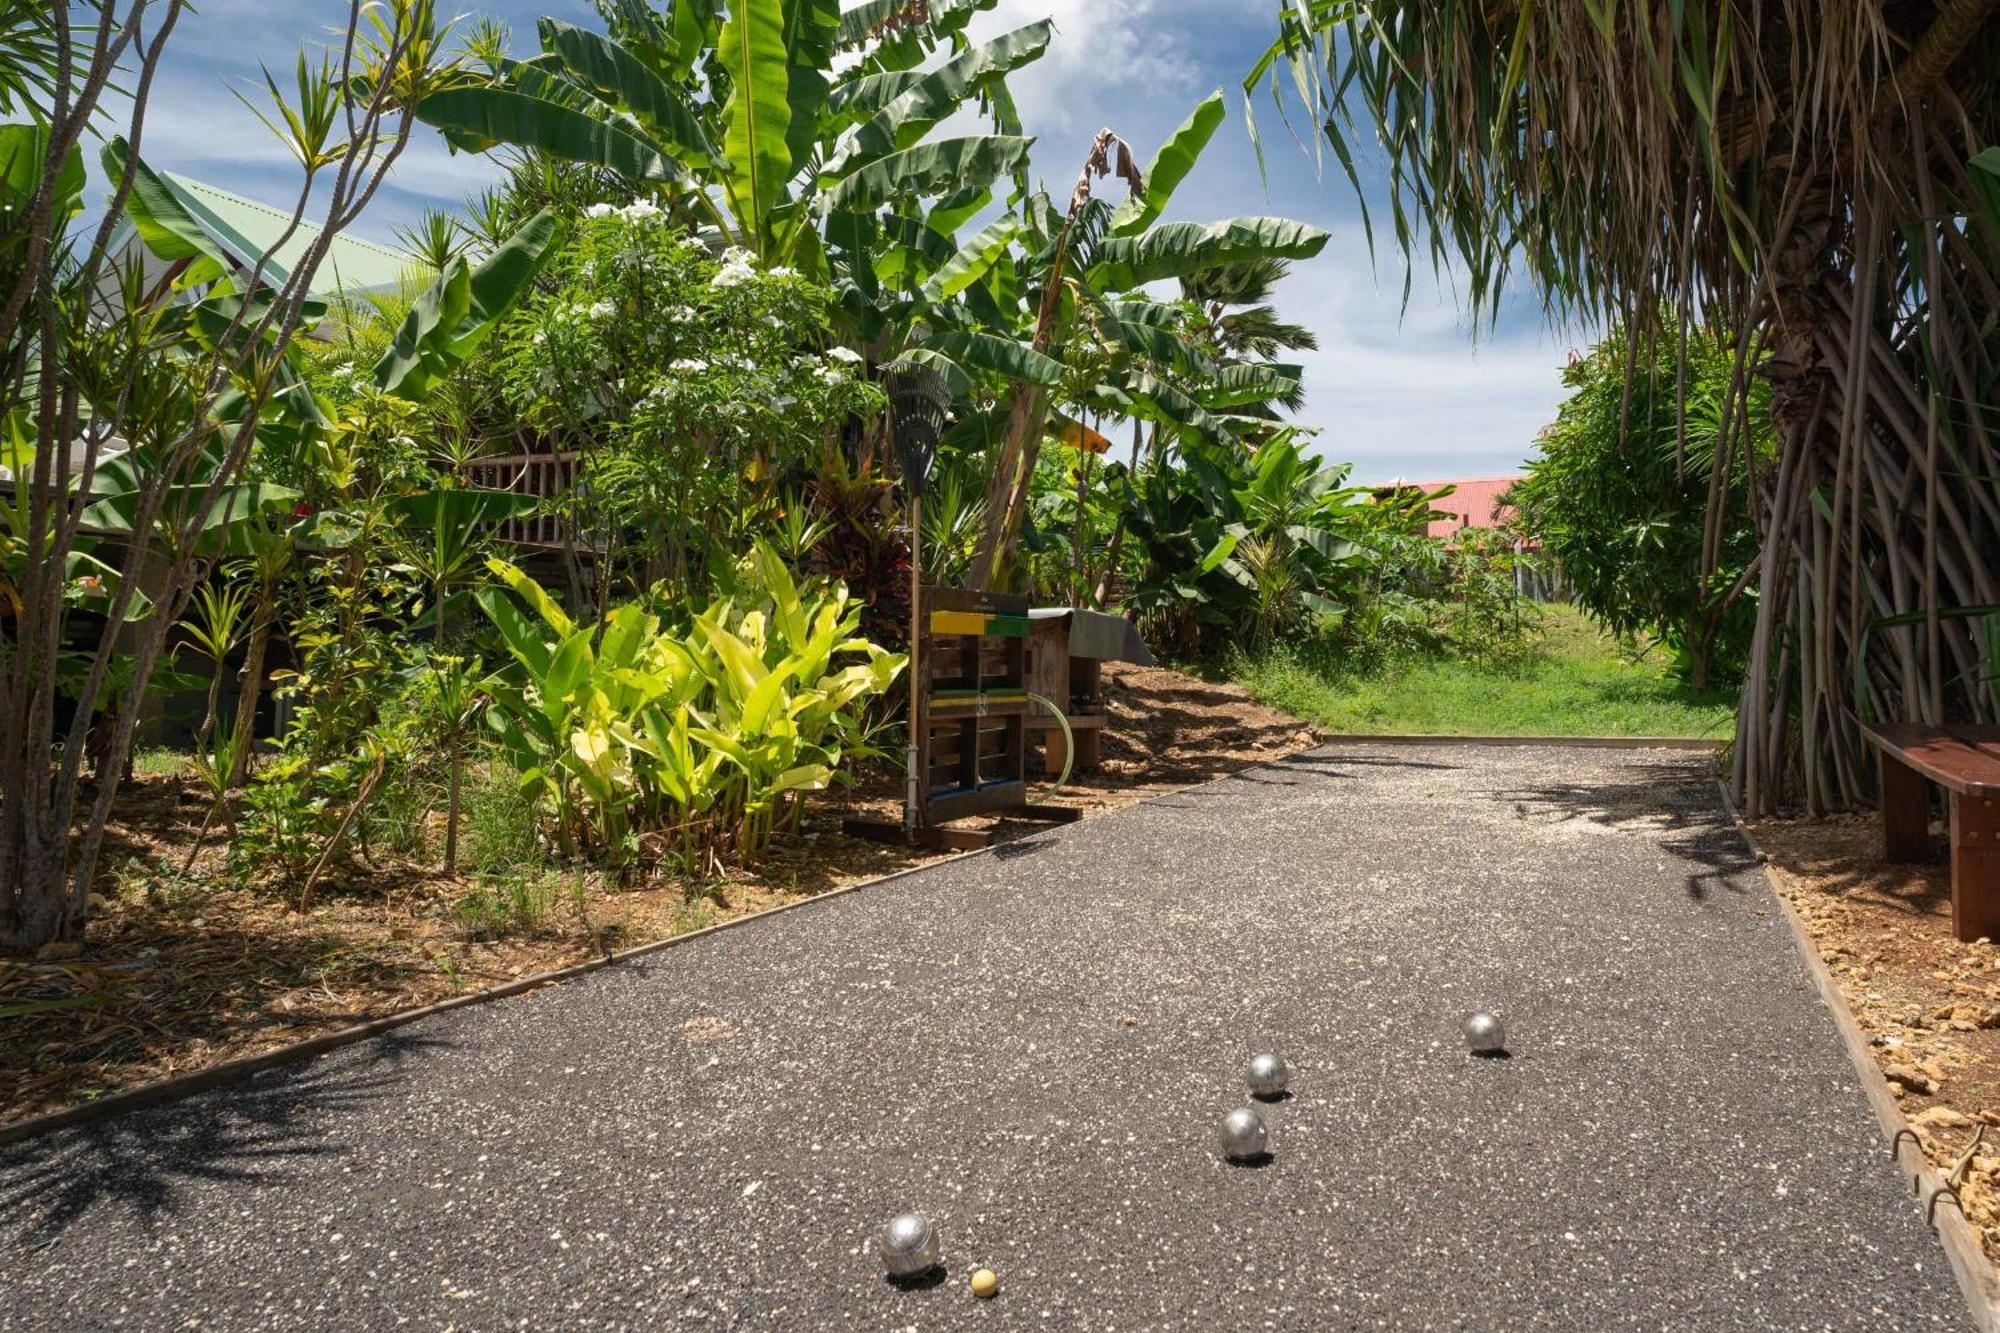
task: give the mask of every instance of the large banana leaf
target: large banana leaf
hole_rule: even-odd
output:
[[[983,278],[1006,253],[1022,227],[1019,220],[1010,216],[993,222],[967,242],[925,285],[925,294],[933,301],[949,300]]]
[[[1062,364],[1026,343],[982,332],[949,331],[933,335],[926,346],[966,367],[993,372],[1052,388],[1061,381]]]
[[[855,76],[838,85],[829,93],[828,108],[843,124],[856,122],[881,110],[925,77],[922,70],[895,70]]]
[[[1267,402],[1283,398],[1296,391],[1302,380],[1303,368],[1295,364],[1267,363],[1245,363],[1223,367],[1199,394],[1206,407],[1218,409]]]
[[[115,135],[102,150],[102,163],[107,177],[115,186],[131,167],[131,183],[124,209],[146,248],[160,259],[171,262],[194,261],[184,277],[190,285],[220,276],[233,268],[231,258],[181,204],[167,186],[143,161],[132,156],[126,139]]]
[[[965,53],[914,81],[858,130],[853,144],[858,160],[869,160],[913,146],[924,133],[1005,74],[1040,57],[1046,49],[1054,27],[1046,20],[1020,28]]]
[[[1199,104],[1189,118],[1168,137],[1145,172],[1145,191],[1125,201],[1114,214],[1107,230],[1110,237],[1133,237],[1145,231],[1161,215],[1179,184],[1186,178],[1225,115],[1223,94],[1219,90]]]
[[[556,214],[545,208],[524,224],[474,270],[458,256],[412,306],[396,336],[374,367],[373,376],[377,388],[412,401],[421,401],[439,381],[471,354],[512,309],[551,255],[557,230]]]
[[[1187,312],[1187,307],[1171,303],[1140,299],[1106,302],[1103,307],[1111,318],[1126,322],[1165,328],[1171,328],[1178,324]]]
[[[922,8],[922,20],[909,17],[918,9],[907,0],[868,0],[868,2],[842,13],[837,42],[842,47],[861,46],[872,38],[885,35],[893,25],[901,24],[913,27],[921,23],[933,37],[946,37],[963,29],[975,12],[993,9],[998,0],[932,0]]]
[[[732,89],[724,113],[725,132],[724,147],[730,167],[724,179],[725,192],[742,231],[760,250],[769,229],[769,215],[783,201],[792,163],[787,137],[791,122],[790,79],[785,36],[783,0],[732,0],[729,17],[722,28],[716,56],[730,76]]]
[[[50,146],[50,132],[46,125],[28,124],[0,124],[0,209],[10,212],[13,219],[23,219],[41,184],[43,168]],[[81,209],[85,175],[80,146],[71,145],[58,175],[52,197],[51,222],[56,228]]]
[[[931,348],[916,347],[907,349],[894,361],[884,368],[885,372],[892,373],[910,366],[923,367],[936,371],[944,380],[947,387],[955,398],[969,398],[977,387],[964,368],[943,353]]]
[[[1142,371],[1131,371],[1124,376],[1120,385],[1133,400],[1138,414],[1145,419],[1192,429],[1212,439],[1228,439],[1231,435],[1227,423],[1172,385],[1152,374]]]
[[[1161,279],[1181,277],[1216,267],[1266,258],[1305,259],[1317,255],[1327,243],[1330,233],[1311,225],[1287,219],[1252,217],[1207,224],[1185,223],[1162,224],[1139,236],[1107,238],[1098,248],[1089,281],[1099,291],[1123,290]]]
[[[847,175],[828,193],[826,206],[829,210],[870,211],[902,195],[928,197],[987,185],[1026,161],[1032,138],[1011,136],[974,136],[923,144],[876,160]]]
[[[163,529],[192,537],[196,551],[205,554],[222,554],[230,551],[232,531],[267,513],[289,508],[299,500],[299,491],[271,482],[241,482],[223,486],[204,520],[190,530],[188,525],[207,488],[206,484],[175,485],[166,488],[157,525]],[[143,495],[136,491],[111,496],[87,506],[81,518],[85,528],[111,534],[128,535],[134,532]]]
[[[557,158],[599,167],[633,181],[674,181],[686,178],[685,168],[626,126],[600,119],[550,99],[509,88],[468,86],[435,92],[418,104],[416,116],[460,144],[505,144],[536,149]]]
[[[1102,323],[1103,330],[1126,349],[1157,367],[1188,377],[1206,377],[1214,371],[1213,363],[1207,356],[1163,327],[1150,323],[1107,318]]]
[[[608,37],[548,17],[538,23],[543,48],[558,55],[569,72],[613,103],[627,109],[660,138],[698,159],[712,160],[719,156],[683,97],[642,60]]]

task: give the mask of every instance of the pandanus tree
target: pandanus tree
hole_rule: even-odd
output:
[[[1352,176],[1353,140],[1371,131],[1386,155],[1394,227],[1401,246],[1462,267],[1476,308],[1491,315],[1510,273],[1527,277],[1553,316],[1630,330],[1635,348],[1663,341],[1676,356],[1699,324],[1735,331],[1731,392],[1712,457],[1699,574],[1703,599],[1758,599],[1733,756],[1732,785],[1745,810],[1758,815],[1795,800],[1816,812],[1865,801],[1873,781],[1858,725],[1870,719],[1994,719],[2000,538],[1999,327],[1992,318],[2000,280],[2000,7],[1991,0],[1717,0],[1613,4],[1579,0],[1473,5],[1407,0],[1313,0],[1280,5],[1281,38],[1245,85],[1294,86]],[[1738,460],[1754,468],[1762,553],[1751,568],[1730,577],[1724,539]],[[1766,381],[1778,456],[1769,466],[1750,455],[1749,387]]]

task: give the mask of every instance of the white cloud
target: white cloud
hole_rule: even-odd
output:
[[[1155,0],[1000,0],[992,13],[981,18],[974,35],[982,40],[1046,18],[1054,20],[1056,33],[1042,59],[1008,77],[1008,85],[1030,131],[1061,142],[1076,138],[1078,161],[1089,146],[1087,137],[1106,125],[1124,131],[1118,119],[1122,108],[1128,115],[1134,100],[1164,100],[1178,105],[1201,81],[1200,61],[1176,34],[1165,13],[1175,6]],[[1056,171],[1055,160],[1037,159],[1043,172]]]
[[[1565,393],[1560,377],[1570,340],[1532,324],[1475,340],[1453,296],[1418,274],[1407,313],[1403,312],[1400,259],[1385,262],[1380,277],[1373,271],[1359,227],[1335,225],[1333,240],[1317,259],[1298,265],[1276,299],[1283,314],[1316,330],[1322,346],[1297,358],[1304,366],[1307,403],[1297,419],[1319,430],[1318,450],[1328,458],[1355,462],[1358,480],[1440,480],[1516,472]]]

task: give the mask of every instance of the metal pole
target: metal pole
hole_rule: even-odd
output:
[[[911,578],[908,667],[909,695],[907,723],[906,770],[906,794],[904,816],[905,833],[913,842],[918,824],[919,802],[920,679],[919,674],[920,629],[923,624],[920,605],[922,580],[920,555],[921,539],[921,496],[913,489],[909,502]]]

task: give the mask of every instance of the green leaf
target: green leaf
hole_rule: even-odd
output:
[[[205,518],[192,534],[205,550],[215,543],[203,540],[249,522],[264,513],[296,504],[301,492],[271,482],[246,482],[222,487]],[[98,532],[124,536],[133,533],[142,494],[136,491],[107,497],[87,507],[82,516],[83,525]],[[167,486],[156,525],[163,530],[184,529],[207,489],[206,483]]]
[[[1289,219],[1248,217],[1208,224],[1178,223],[1160,225],[1140,236],[1111,238],[1099,245],[1089,281],[1099,291],[1123,290],[1161,279],[1181,277],[1215,267],[1269,258],[1304,259],[1317,255],[1330,239],[1328,231]]]
[[[558,228],[554,211],[543,208],[472,270],[458,256],[412,306],[394,340],[375,365],[372,378],[379,389],[412,401],[422,401],[442,378],[469,357],[526,293],[553,251]]]
[[[827,210],[870,211],[902,195],[928,197],[988,185],[1026,161],[1032,138],[1012,136],[974,136],[925,144],[877,159],[844,177],[827,196]]]
[[[1046,20],[1017,29],[952,59],[933,72],[918,77],[857,131],[854,143],[857,157],[867,161],[912,146],[931,128],[1009,72],[1042,56],[1053,32],[1053,24]]]
[[[1224,532],[1207,554],[1202,558],[1198,566],[1199,573],[1206,574],[1212,572],[1232,556],[1243,534],[1240,530]]]
[[[1102,326],[1120,345],[1159,368],[1190,377],[1206,377],[1214,372],[1214,365],[1206,355],[1165,328],[1153,323],[1106,319]]]
[[[974,12],[993,9],[998,0],[931,0],[925,8],[927,17],[921,22],[906,17],[914,10],[910,0],[870,0],[843,13],[837,35],[838,46],[851,47],[864,44],[872,37],[885,34],[887,26],[898,21],[911,26],[925,26],[934,36],[946,36],[963,28]]]
[[[1145,187],[1143,194],[1126,200],[1113,215],[1107,233],[1111,237],[1129,237],[1144,232],[1163,212],[1179,184],[1185,179],[1226,115],[1223,94],[1218,90],[1198,105],[1190,117],[1167,138],[1144,173]]]
[[[538,682],[546,676],[552,655],[545,627],[530,620],[513,600],[498,588],[485,587],[475,590],[474,598],[498,630],[509,651]]]
[[[906,350],[895,360],[883,368],[885,373],[891,373],[905,366],[919,366],[934,370],[943,378],[954,397],[962,398],[971,396],[976,386],[963,367],[946,355],[930,348],[914,347]]]
[[[1297,390],[1302,380],[1303,367],[1293,364],[1271,363],[1241,363],[1221,368],[1215,374],[1209,384],[1200,388],[1199,395],[1205,406],[1218,409],[1270,402],[1285,397]]]
[[[569,71],[609,100],[631,111],[643,124],[690,155],[710,161],[719,156],[686,101],[647,64],[611,38],[550,18],[541,18],[538,27],[543,48],[559,56]]]
[[[131,158],[126,139],[114,136],[103,148],[102,161],[105,173],[114,186],[125,178],[128,161],[132,169],[131,188],[126,197],[125,211],[146,248],[158,258],[168,261],[206,260],[215,277],[234,268],[229,255],[189,214],[165,182],[139,159]]]
[[[981,332],[948,331],[932,336],[927,346],[966,367],[998,373],[1012,378],[1050,387],[1061,383],[1062,364],[1024,342]]]
[[[561,159],[599,167],[631,181],[680,181],[688,175],[683,167],[626,127],[545,98],[502,87],[459,87],[433,93],[416,107],[417,118],[437,129],[488,144],[504,144],[535,149]]]
[[[791,117],[783,0],[732,0],[729,16],[721,31],[716,56],[732,80],[729,100],[723,111],[725,130],[724,148],[730,165],[723,185],[742,231],[761,253],[769,228],[769,215],[784,199],[785,184],[793,169],[787,138]]]
[[[0,124],[0,224],[0,235],[5,235],[15,224],[24,219],[40,187],[51,140],[47,126],[36,124]],[[59,170],[52,196],[51,225],[59,229],[62,223],[81,210],[85,176],[80,146],[73,145]]]
[[[1227,424],[1171,384],[1144,371],[1133,371],[1124,376],[1121,385],[1133,399],[1139,415],[1146,419],[1189,428],[1215,439],[1230,439],[1232,434]]]
[[[956,255],[934,274],[924,287],[925,293],[932,301],[949,300],[983,278],[1006,253],[1021,229],[1020,220],[1010,216],[993,222],[960,248]]]

